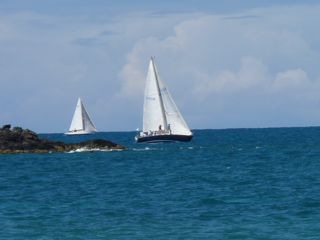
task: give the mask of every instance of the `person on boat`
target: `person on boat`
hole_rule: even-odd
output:
[[[170,124],[168,124],[167,129],[169,133],[170,135],[171,133],[171,128]]]

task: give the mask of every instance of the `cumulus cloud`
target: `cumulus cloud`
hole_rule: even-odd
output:
[[[272,85],[273,89],[277,90],[281,90],[292,89],[298,91],[304,91],[305,89],[309,89],[312,85],[312,84],[309,79],[306,72],[301,69],[291,69],[293,70],[288,70],[284,72],[281,72],[276,75],[275,80]]]
[[[245,57],[240,60],[241,64],[238,71],[222,70],[213,76],[209,76],[197,73],[196,74],[195,78],[198,79],[198,83],[195,89],[198,96],[207,96],[211,94],[215,94],[230,93],[237,91],[243,91],[241,90],[257,87],[263,88],[266,83],[267,79],[267,67],[262,63],[258,60],[250,57]]]

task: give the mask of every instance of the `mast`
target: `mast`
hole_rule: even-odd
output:
[[[82,102],[80,98],[78,99],[80,99],[80,103],[81,115],[82,129],[83,130],[85,130],[85,126],[83,112],[84,112],[83,109],[84,108]]]
[[[163,122],[164,131],[165,130],[167,130],[167,119],[165,113],[163,100],[161,94],[160,88],[159,86],[158,77],[154,62],[154,58],[152,56],[151,59],[154,71],[156,82],[157,89],[159,97],[160,102],[160,106]]]

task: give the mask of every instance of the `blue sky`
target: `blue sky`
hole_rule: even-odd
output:
[[[68,129],[78,96],[82,97],[89,113],[100,131],[120,131],[133,130],[142,126],[142,111],[144,83],[150,56],[155,56],[161,77],[166,82],[189,126],[194,129],[209,128],[306,126],[320,125],[320,34],[316,27],[320,19],[320,4],[315,1],[233,1],[229,0],[223,1],[116,1],[90,0],[1,0],[0,5],[0,124],[10,123],[32,129],[38,132],[63,132]]]

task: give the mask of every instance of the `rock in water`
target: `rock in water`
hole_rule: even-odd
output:
[[[126,149],[122,146],[114,143],[110,141],[99,139],[82,142],[73,144],[69,144],[61,142],[49,141],[45,139],[41,139],[36,133],[32,131],[27,129],[23,129],[19,127],[15,127],[11,129],[11,125],[6,125],[0,129],[0,153],[38,153],[59,152],[63,152],[76,151],[79,149],[83,149],[87,151],[106,150],[121,150]]]
[[[0,129],[3,130],[10,130],[11,126],[10,124],[5,124],[7,125],[2,125],[4,126]]]

